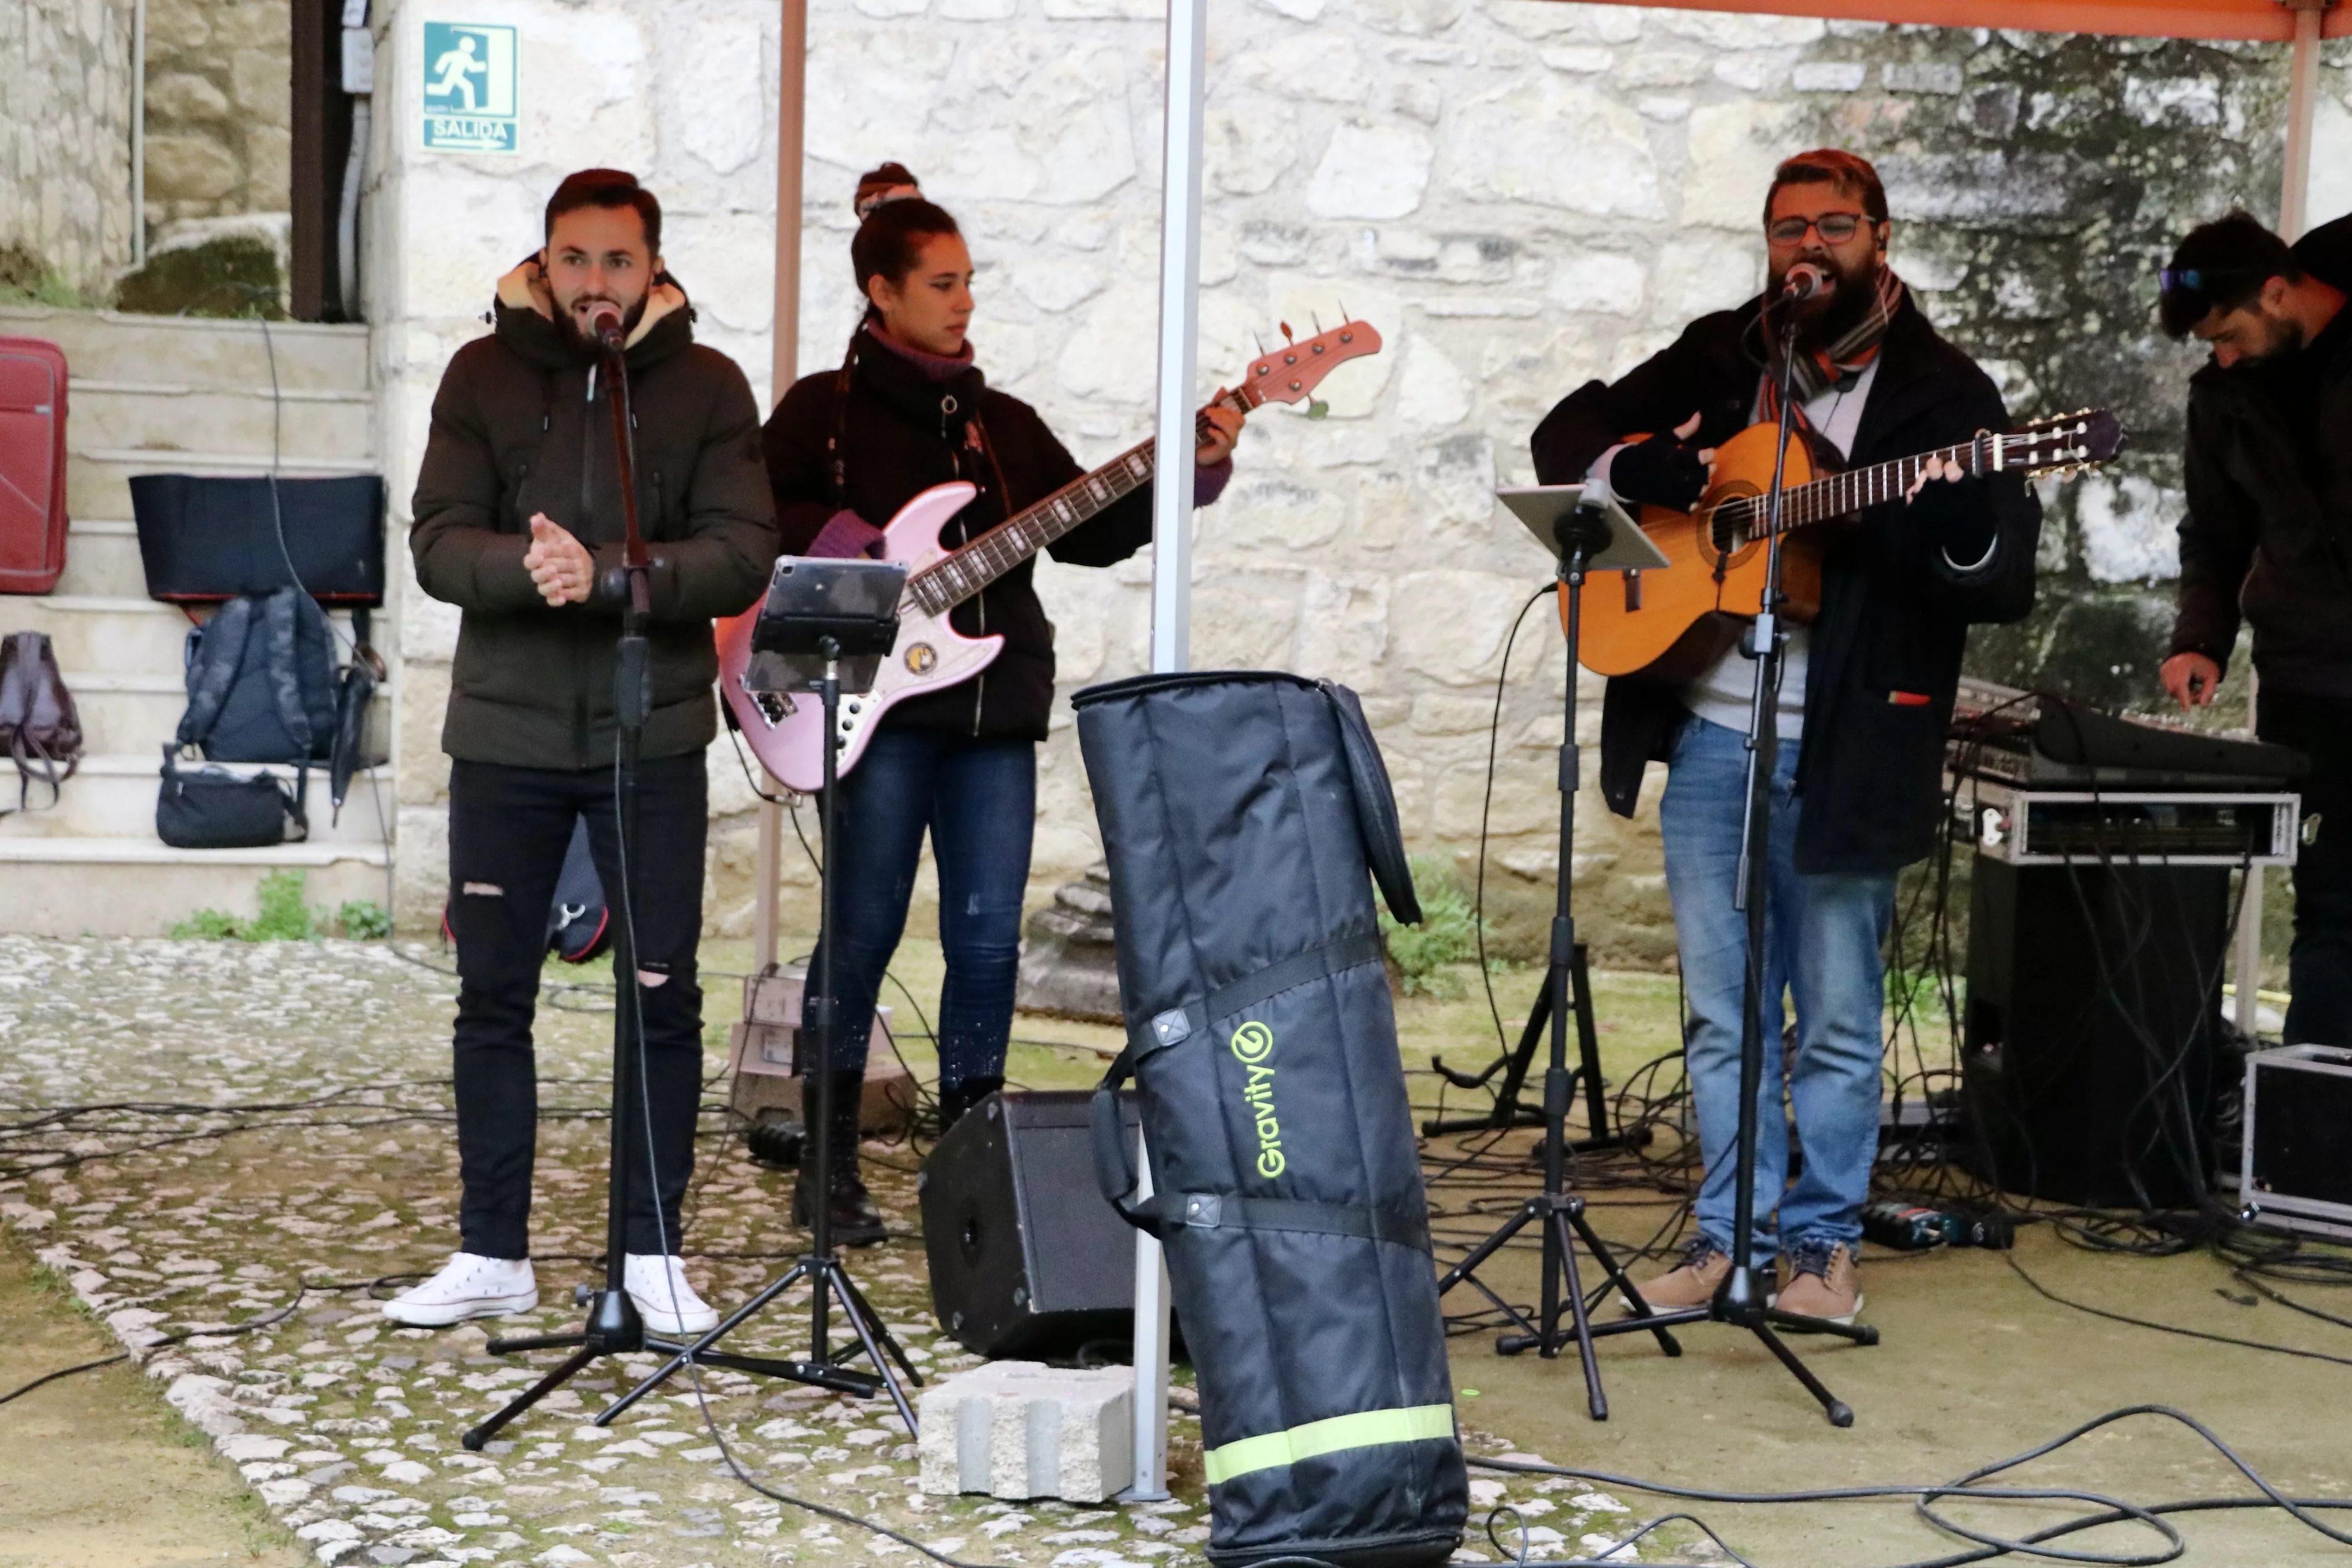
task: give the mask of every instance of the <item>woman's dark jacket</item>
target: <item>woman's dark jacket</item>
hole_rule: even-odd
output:
[[[463,610],[443,736],[444,751],[457,759],[538,768],[580,769],[610,764],[614,748],[614,670],[620,605],[605,594],[606,570],[618,565],[623,536],[609,390],[602,376],[590,401],[592,355],[553,323],[531,263],[500,279],[492,332],[460,348],[441,381],[415,493],[410,546],[424,591]],[[626,351],[635,420],[635,476],[640,523],[652,554],[650,649],[652,706],[642,745],[646,758],[692,753],[716,735],[714,617],[741,612],[761,596],[776,550],[772,504],[761,465],[757,406],[740,368],[720,352],[692,342],[690,307],[673,283],[656,288]],[[600,585],[591,602],[548,607],[522,564],[536,512],[543,512],[593,552]]]
[[[1801,872],[1886,873],[1929,853],[1937,835],[1944,743],[1969,623],[2018,620],[2031,609],[2041,509],[2019,477],[1928,484],[1918,503],[1876,505],[1829,542],[1823,563],[1822,606],[1811,632],[1798,790],[1803,801],[1795,855]],[[1761,378],[1754,327],[1759,302],[1696,321],[1677,341],[1612,385],[1593,381],[1561,401],[1532,437],[1535,471],[1543,483],[1580,483],[1601,453],[1632,433],[1671,431],[1696,411],[1703,416],[1694,444],[1715,447],[1750,423]],[[1879,368],[1847,460],[1851,468],[1910,456],[2009,427],[2004,405],[1990,379],[1963,353],[1945,342],[1907,297],[1885,335]],[[1610,681],[1603,705],[1601,784],[1612,811],[1632,816],[1646,761],[1666,757],[1687,716],[1680,689],[1622,677]],[[1993,553],[1973,572],[1953,567],[1979,557],[1990,537]]]
[[[845,508],[878,529],[925,489],[960,479],[978,484],[981,493],[941,532],[942,544],[959,546],[1085,473],[1029,405],[988,386],[976,364],[941,380],[869,334],[863,334],[841,422],[844,493],[835,500],[827,447],[835,428],[838,370],[803,377],[789,390],[766,424],[762,443],[785,554],[803,553],[836,510]],[[950,625],[966,637],[1001,635],[1007,640],[994,660],[974,679],[897,705],[885,721],[962,736],[1044,740],[1055,691],[1054,631],[1033,585],[1034,561],[1028,559],[950,612]],[[1151,488],[1145,485],[1047,547],[1055,559],[1081,566],[1109,566],[1133,554],[1152,538]],[[978,409],[996,462],[969,442],[966,424]]]
[[[2224,369],[2210,362],[2191,378],[2188,407],[2185,473],[2187,509],[2179,525],[2179,580],[2170,652],[2202,652],[2225,668],[2242,617],[2253,629],[2253,661],[2265,688],[2352,700],[2352,309],[2347,309],[2307,347],[2281,362]],[[2294,248],[2305,272],[2352,291],[2352,217],[2311,230]]]

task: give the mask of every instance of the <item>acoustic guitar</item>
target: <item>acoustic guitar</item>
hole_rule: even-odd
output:
[[[1622,594],[1598,585],[1584,595],[1580,632],[1581,663],[1597,673],[1682,683],[1695,678],[1731,645],[1739,620],[1758,616],[1766,581],[1769,492],[1778,426],[1761,422],[1735,435],[1716,451],[1706,492],[1689,513],[1651,504],[1640,507],[1641,529],[1670,561],[1668,567],[1622,573]],[[1866,506],[1901,502],[1930,458],[1958,465],[1971,475],[2016,474],[2028,478],[2075,472],[2116,458],[2127,440],[2115,416],[2105,410],[2084,410],[2000,434],[1980,431],[1970,442],[1847,471],[1821,472],[1805,440],[1794,437],[1789,446],[1782,505],[1784,613],[1793,621],[1810,622],[1819,610],[1824,525],[1855,518]]]
[[[1039,551],[1153,479],[1156,443],[1148,439],[955,549],[941,545],[940,533],[978,493],[972,483],[958,481],[929,488],[905,504],[885,529],[879,558],[909,564],[896,640],[871,691],[845,698],[840,706],[838,769],[844,776],[855,767],[885,714],[896,704],[975,678],[994,659],[1005,640],[1000,636],[965,637],[950,625],[950,611]],[[721,691],[754,753],[769,773],[795,793],[814,794],[823,780],[823,714],[815,698],[746,690],[742,680],[750,659],[754,610],[720,622],[717,631]],[[1270,402],[1300,403],[1339,363],[1380,352],[1381,337],[1366,322],[1351,321],[1266,354],[1249,364],[1239,384],[1214,402],[1244,414]]]

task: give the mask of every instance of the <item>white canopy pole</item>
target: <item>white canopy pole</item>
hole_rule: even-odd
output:
[[[1156,672],[1181,671],[1189,663],[1193,451],[1207,0],[1169,0],[1156,436],[1158,474],[1153,491],[1154,544],[1150,668]],[[1133,1335],[1135,1471],[1129,1500],[1155,1500],[1168,1497],[1166,1467],[1170,1319],[1166,1271],[1159,1243],[1138,1231]],[[1139,1167],[1150,1193],[1149,1154],[1139,1136]]]
[[[776,192],[776,226],[772,361],[772,405],[780,401],[797,375],[803,204],[807,0],[782,0]],[[758,803],[755,863],[754,958],[759,968],[772,966],[778,958],[782,807],[764,799]]]
[[[2294,32],[2290,60],[2290,84],[2279,232],[2289,242],[2300,237],[2306,226],[2311,158],[2315,135],[2324,0],[2281,0],[2294,12]],[[2250,867],[2245,874],[2235,936],[2232,973],[2236,992],[2233,1021],[2240,1034],[2252,1039],[2257,1027],[2263,953],[2263,870]],[[2257,677],[2248,666],[2246,732],[2254,733],[2259,696]]]

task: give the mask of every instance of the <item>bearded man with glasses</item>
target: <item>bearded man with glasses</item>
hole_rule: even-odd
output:
[[[2352,1044],[2352,313],[2342,309],[2352,283],[2352,218],[2338,218],[2290,245],[2242,210],[2191,230],[2159,277],[2159,320],[2171,338],[2194,337],[2212,352],[2189,382],[2176,623],[2159,679],[2185,710],[2213,700],[2242,622],[2252,627],[2252,660],[2261,680],[2255,717],[2260,738],[2306,752],[2312,768],[2302,787],[2305,840],[2293,872],[2295,904],[2285,1042]]]
[[[1818,617],[1792,629],[1778,705],[1780,737],[1769,849],[1752,1267],[1787,1266],[1779,1305],[1801,1314],[1850,1323],[1864,1302],[1854,1258],[1880,1123],[1884,942],[1898,870],[1933,848],[1940,813],[1942,752],[1969,624],[2019,619],[2031,608],[2040,509],[2020,479],[1937,465],[1909,497],[1865,509],[1826,542]],[[1882,183],[1868,162],[1843,151],[1815,151],[1780,163],[1766,198],[1767,290],[1738,309],[1701,317],[1674,343],[1612,384],[1588,383],[1549,413],[1531,440],[1542,483],[1599,482],[1625,500],[1689,511],[1706,489],[1713,448],[1746,426],[1777,417],[1782,310],[1799,312],[1792,377],[1797,428],[1830,467],[1863,466],[1953,446],[2009,423],[1999,391],[1969,358],[1938,336],[1886,260],[1893,230]],[[1686,1060],[1706,1162],[1694,1234],[1674,1267],[1639,1288],[1653,1308],[1701,1305],[1729,1274],[1747,921],[1735,907],[1753,668],[1726,625],[1701,626],[1714,638],[1696,679],[1616,678],[1607,688],[1601,741],[1603,793],[1612,811],[1632,816],[1649,760],[1668,764],[1660,822],[1687,1001]],[[1783,300],[1789,273],[1803,262],[1825,279],[1809,300]],[[1783,1067],[1784,1005],[1794,1002],[1793,1052]],[[1803,1170],[1789,1182],[1791,1112]]]

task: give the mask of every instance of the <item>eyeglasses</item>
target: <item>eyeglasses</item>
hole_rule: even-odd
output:
[[[1809,229],[1817,232],[1825,243],[1835,245],[1850,241],[1864,224],[1875,224],[1876,220],[1853,213],[1831,213],[1811,219],[1792,216],[1774,221],[1767,226],[1767,236],[1773,244],[1791,245],[1801,242]]]

